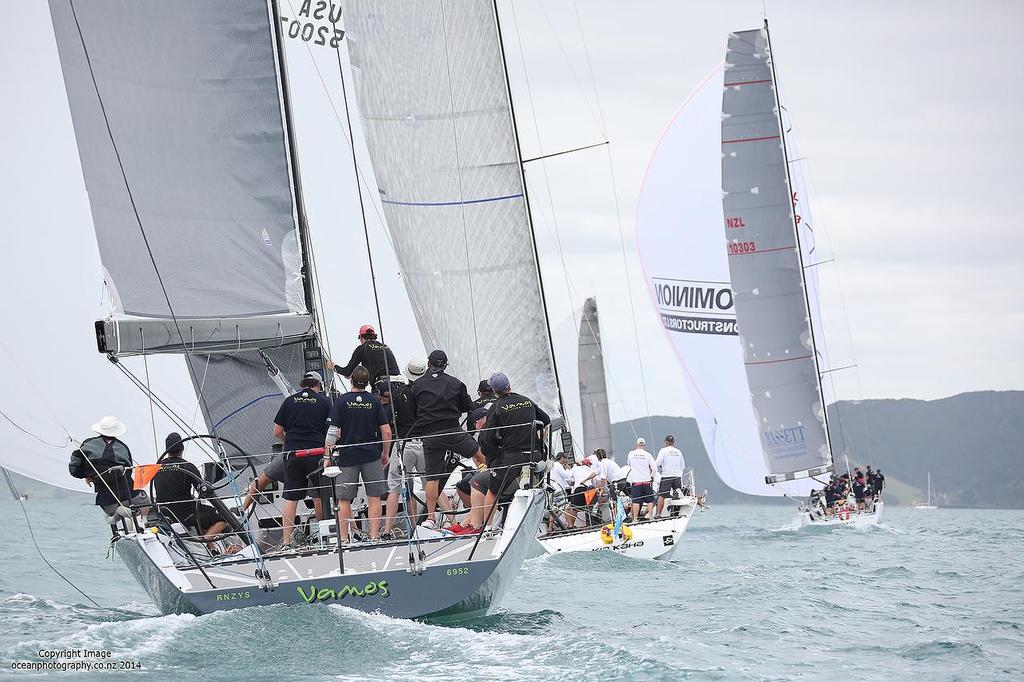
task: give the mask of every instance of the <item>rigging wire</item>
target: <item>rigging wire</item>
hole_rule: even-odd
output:
[[[5,468],[0,467],[0,471],[2,471],[5,478],[21,508],[32,543],[37,553],[46,566],[48,567],[65,582],[97,608],[104,608],[76,585],[55,567],[47,558],[43,553],[38,543],[31,524],[30,518],[21,495],[17,490],[13,481]]]

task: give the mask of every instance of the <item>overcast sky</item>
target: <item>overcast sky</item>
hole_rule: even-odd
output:
[[[1018,349],[1024,324],[1023,224],[1015,209],[1022,181],[1020,120],[1024,120],[1016,27],[1024,17],[1024,4],[1016,2],[808,2],[768,2],[777,64],[802,150],[808,158],[814,215],[836,259],[861,380],[841,383],[840,398],[939,397],[971,390],[1024,388],[1024,359]],[[762,2],[583,0],[575,4],[558,0],[519,0],[513,9],[507,0],[500,5],[524,157],[610,140],[610,146],[529,165],[528,177],[563,386],[575,388],[575,325],[584,296],[598,295],[614,420],[654,414],[690,415],[683,378],[648,298],[633,243],[635,203],[645,168],[659,136],[685,97],[723,58],[727,32],[759,26]],[[7,3],[0,45],[0,150],[0,205],[8,259],[39,261],[39,278],[5,278],[4,336],[19,332],[13,316],[60,315],[60,310],[24,310],[19,305],[41,287],[59,288],[74,259],[51,261],[46,253],[19,253],[18,231],[42,233],[55,242],[92,229],[47,7],[42,0]],[[357,255],[363,247],[347,143],[333,109],[342,107],[334,52],[290,40],[288,48],[305,197],[318,257],[335,355],[347,355],[358,324],[374,319],[364,263],[358,255],[339,257],[338,243]],[[401,361],[424,352],[376,207],[370,210],[371,241],[380,270],[385,330]],[[370,183],[373,177],[357,129],[357,148]],[[838,318],[840,300],[825,300],[827,318]],[[626,253],[621,247],[613,190],[617,195]],[[82,329],[73,343],[92,345],[90,329]],[[648,384],[640,384],[637,337]],[[96,316],[102,314],[96,281]]]

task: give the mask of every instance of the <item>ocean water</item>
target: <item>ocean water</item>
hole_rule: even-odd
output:
[[[0,506],[0,677],[23,677],[38,674],[11,670],[14,662],[39,660],[39,649],[109,649],[112,660],[137,662],[142,668],[119,674],[161,679],[229,680],[311,678],[414,680],[497,680],[856,679],[1024,679],[1024,511],[886,509],[883,525],[870,529],[796,529],[794,512],[786,507],[717,506],[693,520],[675,563],[639,562],[607,553],[566,555],[529,560],[497,614],[455,627],[369,615],[338,606],[252,608],[200,617],[159,615],[122,564],[104,559],[108,537],[96,510],[86,500],[30,501],[28,505],[43,553],[102,607],[93,607],[44,565],[32,547],[18,504],[7,497]]]

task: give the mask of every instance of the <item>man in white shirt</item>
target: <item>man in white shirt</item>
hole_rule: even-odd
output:
[[[685,470],[685,461],[681,451],[675,447],[675,440],[673,435],[667,435],[665,439],[665,446],[659,452],[655,462],[656,469],[661,473],[657,504],[657,518],[662,515],[666,499],[671,496],[675,490],[682,490],[682,477]]]
[[[645,449],[646,442],[644,438],[638,438],[636,442],[636,448],[628,453],[627,460],[627,465],[631,468],[626,480],[630,485],[630,497],[632,501],[632,518],[636,521],[640,520],[640,506],[645,504],[644,516],[651,517],[655,499],[653,487],[653,480],[656,469],[654,457]]]
[[[556,455],[555,460],[549,473],[549,481],[552,488],[557,492],[563,492],[568,495],[572,489],[572,484],[573,480],[572,475],[567,467],[567,457],[564,452],[560,452]],[[556,511],[552,508],[548,514],[548,528],[549,532],[554,530]]]

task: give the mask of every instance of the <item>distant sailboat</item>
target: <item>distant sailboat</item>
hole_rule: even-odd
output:
[[[730,34],[726,60],[687,101],[665,133],[647,171],[638,211],[641,256],[645,265],[650,293],[686,374],[691,402],[709,458],[724,482],[741,493],[806,497],[835,467],[819,367],[822,345],[813,239],[792,141],[788,139],[766,23],[763,28]],[[883,507],[880,501],[868,511],[826,521],[847,524],[876,523]],[[802,504],[801,519],[812,524],[824,523]],[[716,98],[715,85],[723,87]]]
[[[930,470],[927,475],[927,498],[925,504],[915,504],[914,509],[930,510],[938,509],[937,505],[932,505],[932,488]]]

